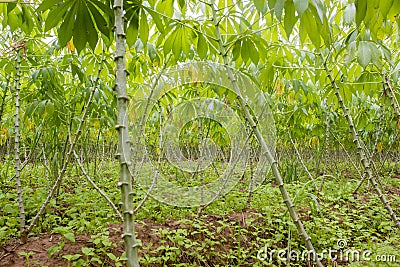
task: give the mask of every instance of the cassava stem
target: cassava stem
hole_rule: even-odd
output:
[[[73,152],[76,162],[77,162],[80,169],[83,174],[88,182],[92,185],[95,190],[104,198],[121,220],[123,220],[123,218],[121,214],[118,209],[107,195],[106,193],[102,191],[102,189],[97,186],[95,182],[91,179],[88,173],[82,164],[80,160],[78,155],[74,149]]]
[[[20,52],[19,48],[16,52],[16,62],[15,69],[16,67],[15,82],[15,121],[14,125],[15,135],[15,141],[14,139],[15,147],[14,149],[15,153],[15,167],[16,175],[15,173],[17,188],[17,195],[20,214],[20,224],[21,242],[26,243],[26,237],[23,233],[25,228],[25,211],[23,201],[21,181],[21,176],[20,178],[21,170],[21,161],[19,156],[20,152],[20,139],[19,141],[20,135],[20,96],[21,74],[20,68],[21,62]]]
[[[370,180],[381,201],[387,210],[392,219],[397,227],[400,229],[400,222],[380,188],[373,174],[371,169],[369,160],[366,156],[363,146],[362,142],[358,134],[348,107],[347,108],[342,97],[340,93],[339,88],[330,71],[327,65],[326,60],[324,60],[324,66],[327,76],[329,80],[341,107],[349,125],[350,130],[353,137],[353,141],[357,147],[361,162],[364,168],[364,173],[366,177]]]
[[[125,64],[126,38],[124,26],[124,15],[123,0],[114,0],[115,33],[116,40],[115,61],[116,65],[115,84],[115,88],[118,100],[117,104],[118,112],[118,124],[115,126],[118,131],[118,155],[120,167],[120,180],[118,184],[121,190],[122,204],[122,211],[124,219],[123,236],[126,251],[127,263],[127,267],[139,267],[138,254],[138,249],[139,245],[136,239],[135,232],[135,226],[132,196],[133,194],[132,181],[128,165],[131,165],[131,155],[128,128],[128,118],[127,114],[128,100],[126,89],[126,66]]]
[[[96,91],[97,83],[95,83],[92,87],[88,100],[84,108],[82,117],[79,122],[78,127],[75,133],[73,140],[70,140],[70,144],[68,147],[68,141],[69,137],[67,137],[65,147],[67,152],[63,160],[63,164],[61,169],[58,175],[45,200],[37,213],[30,223],[29,227],[24,229],[23,236],[26,238],[29,233],[33,228],[36,224],[42,214],[44,213],[45,209],[50,202],[50,201],[54,196],[57,190],[61,184],[69,163],[69,161],[76,145],[82,133],[82,128],[89,111],[89,106],[91,105],[95,91]]]
[[[306,232],[302,223],[296,212],[295,207],[284,185],[284,183],[279,170],[277,162],[271,152],[266,143],[264,139],[245,102],[241,97],[238,97],[243,113],[251,128],[254,132],[261,146],[261,148],[266,155],[269,162],[270,162],[275,179],[279,187],[280,192],[287,207],[290,215],[296,226],[299,233],[302,237],[306,247],[310,254],[316,255],[316,252],[311,242],[311,239]],[[217,18],[217,12],[214,6],[214,1],[211,1],[210,8],[211,6],[213,17],[213,22],[216,29],[216,33],[220,48],[219,52],[220,52],[223,58],[223,63],[225,64],[228,75],[236,91],[240,90],[239,86],[235,79],[233,74],[229,67],[229,60],[228,56],[226,52],[226,48],[220,31],[219,22]],[[323,266],[318,257],[313,257],[313,259],[318,266]]]
[[[396,97],[393,89],[391,85],[390,80],[388,76],[385,76],[384,79],[384,85],[389,92],[387,95],[390,98],[392,107],[393,107],[394,112],[398,120],[400,121],[400,115],[399,104]]]

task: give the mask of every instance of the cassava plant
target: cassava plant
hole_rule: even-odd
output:
[[[347,121],[352,135],[353,141],[356,144],[357,152],[360,158],[361,163],[364,168],[364,174],[372,184],[374,189],[377,193],[382,203],[385,207],[396,226],[400,229],[400,222],[397,216],[394,212],[390,204],[387,200],[380,187],[376,179],[373,174],[370,161],[365,152],[365,147],[360,137],[354,124],[352,116],[350,113],[349,109],[345,104],[343,98],[341,94],[338,86],[335,80],[332,76],[330,70],[327,65],[326,60],[324,60],[324,67],[327,73],[327,76],[338,100],[341,108]]]
[[[248,125],[254,133],[260,145],[262,150],[266,155],[267,159],[270,163],[275,180],[279,187],[280,193],[292,219],[296,226],[298,231],[302,238],[305,245],[309,251],[316,255],[316,252],[311,242],[311,239],[305,230],[303,225],[294,207],[295,207],[286,189],[278,167],[278,163],[275,159],[259,129],[260,125],[255,122],[244,100],[240,96],[238,99],[242,108],[242,112],[247,121]],[[223,39],[220,30],[219,22],[217,14],[217,9],[213,0],[209,6],[212,10],[212,17],[219,46],[219,51],[223,59],[223,63],[227,66],[230,64],[226,48],[226,44]],[[237,93],[240,89],[230,68],[227,67],[226,70]],[[318,266],[323,266],[317,256],[313,259]]]
[[[114,0],[115,34],[116,41],[115,60],[116,65],[115,82],[115,89],[118,101],[118,121],[116,127],[118,131],[118,157],[120,165],[120,180],[118,184],[121,189],[122,205],[122,212],[124,220],[124,228],[123,237],[125,244],[127,263],[127,267],[135,267],[139,266],[138,255],[138,247],[139,245],[136,239],[134,215],[132,204],[132,197],[133,193],[132,184],[132,178],[130,174],[129,167],[131,163],[130,144],[128,129],[128,118],[127,114],[128,108],[128,98],[126,88],[127,84],[126,77],[127,73],[126,69],[125,60],[126,42],[125,40],[126,36],[124,26],[124,9],[122,0]]]

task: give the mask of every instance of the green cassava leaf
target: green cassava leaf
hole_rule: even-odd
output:
[[[128,26],[126,30],[126,41],[128,45],[130,47],[134,45],[137,39],[138,34],[139,30],[139,15],[138,17],[139,8],[135,8],[132,12],[131,18],[130,18]]]
[[[68,1],[62,4],[63,5],[58,6],[54,9],[49,12],[45,23],[45,31],[48,31],[53,28],[62,21],[62,19],[64,15],[67,11],[74,3],[76,1]]]
[[[251,61],[256,65],[258,64],[260,57],[259,52],[256,47],[255,43],[251,40],[249,38],[248,43],[249,41],[248,49],[249,47],[249,53]]]
[[[356,12],[356,8],[354,4],[350,4],[345,8],[344,13],[344,23],[348,25],[351,25],[354,21]]]
[[[32,32],[35,25],[35,21],[36,15],[32,14],[32,10],[31,6],[27,5],[20,5],[22,13],[22,25],[20,25],[22,30],[27,34],[29,34]]]
[[[149,34],[149,26],[147,21],[147,17],[145,11],[142,9],[141,11],[139,29],[139,36],[144,45],[146,45],[148,40]]]
[[[183,27],[181,28],[182,34],[181,41],[182,51],[183,51],[185,55],[189,55],[191,43],[191,37],[190,39],[191,34],[190,29],[186,28],[187,27]]]
[[[293,0],[287,0],[285,3],[285,10],[284,23],[284,27],[286,34],[286,35],[288,39],[290,35],[296,22],[297,22],[298,18],[295,14],[295,8]]]
[[[294,5],[298,14],[300,15],[298,16],[302,16],[305,11],[307,10],[309,2],[307,1],[309,0],[292,0],[294,1]]]
[[[281,19],[284,7],[285,0],[277,0],[275,4],[274,9],[275,14],[279,20]]]
[[[265,13],[265,9],[266,1],[264,0],[254,0],[255,8],[256,6],[257,11],[261,13]]]
[[[305,20],[306,20],[304,16],[303,15],[300,19],[299,32],[300,42],[304,44],[306,40],[307,36],[307,25]]]
[[[367,9],[367,0],[357,0],[355,1],[356,13],[356,24],[359,25],[360,25],[364,18],[365,18]]]
[[[85,8],[83,3],[79,2],[79,6],[77,12],[74,29],[73,30],[73,42],[78,52],[82,51],[86,44],[88,40],[87,39],[87,34],[85,17],[86,13],[84,12]]]
[[[366,41],[360,41],[358,49],[357,59],[360,65],[364,68],[371,62],[372,58],[372,53],[370,44]]]
[[[208,49],[208,45],[207,41],[204,36],[200,33],[198,33],[197,51],[199,55],[200,58],[205,59],[207,54]]]
[[[379,8],[381,13],[384,18],[386,18],[389,12],[392,7],[394,1],[398,1],[396,0],[382,0],[380,1],[379,2]]]
[[[371,60],[372,62],[377,68],[382,69],[382,54],[380,50],[378,48],[375,43],[369,42],[369,44],[371,52]]]
[[[241,52],[241,56],[243,60],[244,63],[247,63],[250,58],[250,54],[251,46],[253,46],[253,44],[248,38],[244,38],[242,42]]]
[[[110,28],[108,23],[104,17],[100,12],[99,10],[92,2],[88,1],[87,0],[87,5],[90,11],[90,12],[94,19],[98,30],[103,34],[107,36],[110,34]]]
[[[156,9],[157,11],[166,15],[169,17],[172,17],[174,12],[174,9],[173,0],[166,0],[162,1],[159,1],[159,2],[156,7]]]
[[[160,33],[163,33],[164,31],[164,26],[162,21],[162,17],[157,13],[152,10],[152,9],[145,7],[143,7],[150,15],[153,19],[154,23],[155,23],[157,28]]]
[[[388,14],[388,18],[392,21],[396,21],[394,20],[399,19],[400,9],[400,1],[398,0],[393,0],[393,2]]]
[[[182,33],[183,35],[182,29],[180,26],[177,31],[175,39],[172,47],[172,51],[174,55],[174,57],[178,59],[180,56],[182,49]]]
[[[277,1],[278,0],[268,0],[268,6],[271,11],[272,15],[274,13],[275,5]]]
[[[233,60],[236,61],[239,57],[241,54],[241,39],[240,39],[236,41],[233,46],[232,53]]]
[[[78,6],[78,4],[74,4],[74,5],[71,9],[66,15],[60,27],[57,32],[58,34],[58,42],[61,47],[65,47],[66,43],[71,40],[75,23],[75,16],[77,12]]]
[[[42,12],[47,10],[61,2],[63,1],[60,0],[44,0],[44,2],[43,0],[37,9],[38,12]]]
[[[173,30],[170,35],[169,34],[165,41],[163,47],[164,54],[167,55],[172,49],[173,44],[174,46],[175,39],[177,35],[177,31]]]
[[[21,23],[21,21],[19,17],[15,12],[12,12],[8,14],[8,20],[7,22],[11,29],[13,31],[17,30],[17,29]]]
[[[319,15],[315,16],[314,17],[312,12],[310,9],[306,10],[301,18],[301,23],[304,24],[304,29],[306,30],[309,37],[312,42],[315,46],[315,47],[319,48],[321,43],[320,33],[319,28],[316,21],[318,16]]]
[[[315,9],[315,14],[318,14],[314,17],[319,19],[322,23],[326,17],[326,10],[321,0],[311,0],[312,4],[311,6]]]
[[[366,25],[369,27],[371,23],[375,25],[376,25],[376,18],[379,13],[379,1],[381,0],[368,0],[367,5],[366,13],[364,18],[363,20],[365,25]]]
[[[91,16],[88,8],[86,4],[85,3],[83,10],[84,18],[86,26],[86,30],[87,38],[90,48],[94,51],[98,42],[98,34],[95,26]]]

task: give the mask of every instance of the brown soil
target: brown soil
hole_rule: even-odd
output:
[[[50,234],[46,233],[29,239],[27,243],[21,244],[18,239],[11,240],[0,246],[0,267],[18,267],[27,266],[25,256],[19,254],[22,252],[32,252],[34,253],[29,259],[31,266],[45,266],[52,267],[61,266],[63,267],[68,265],[68,261],[61,256],[65,255],[82,254],[81,247],[93,247],[93,242],[90,242],[90,235],[75,235],[75,243],[64,239],[65,244],[59,256],[55,255],[50,258],[48,256],[48,249],[52,246],[57,246],[60,241],[63,241],[63,237],[59,234]],[[142,243],[142,248],[140,254],[149,253],[161,244],[160,238],[153,230],[166,229],[172,230],[181,229],[194,230],[190,224],[185,225],[180,222],[169,219],[164,223],[155,223],[148,219],[137,224],[136,229],[138,236]],[[239,225],[244,228],[251,229],[257,224],[265,223],[258,212],[258,214],[253,211],[235,213],[225,217],[212,215],[206,215],[200,219],[206,224],[211,233],[215,233],[216,229],[220,224],[221,220],[231,223],[231,225]],[[119,257],[124,250],[124,245],[121,237],[122,231],[122,225],[113,224],[109,226],[109,238],[116,246],[110,252]],[[236,230],[227,226],[220,234],[221,236],[215,238],[222,238],[227,241],[214,249],[224,252],[228,251],[236,246]],[[209,237],[192,234],[189,238],[195,240],[201,240]],[[243,241],[250,241],[251,237],[243,236]],[[251,224],[245,223],[249,219],[253,219]],[[97,266],[95,263],[91,266]],[[111,264],[104,266],[113,266]]]

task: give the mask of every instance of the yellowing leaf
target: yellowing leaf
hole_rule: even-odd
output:
[[[279,79],[276,82],[275,86],[276,94],[279,96],[283,94],[284,92],[284,88],[285,90],[284,84],[281,83]]]
[[[8,133],[8,129],[0,129],[0,134],[1,134],[4,135],[2,134],[7,135]]]
[[[288,103],[291,104],[295,101],[295,93],[293,90],[288,94],[287,99]]]
[[[311,142],[312,147],[315,148],[319,143],[319,138],[317,136],[313,136],[315,137],[312,137]]]
[[[68,42],[67,43],[67,48],[69,52],[75,52],[75,47],[72,39]]]
[[[383,149],[382,143],[380,141],[377,145],[377,152],[380,153]]]
[[[98,121],[94,121],[96,122],[92,123],[92,127],[97,128],[99,128],[100,124],[100,122]]]
[[[27,127],[29,130],[34,130],[34,124],[32,122],[28,122]]]

